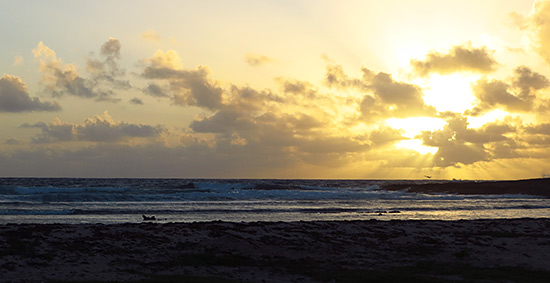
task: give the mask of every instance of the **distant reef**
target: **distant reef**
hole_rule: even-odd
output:
[[[381,186],[381,189],[393,191],[402,190],[406,190],[410,192],[423,193],[444,193],[467,194],[517,194],[534,195],[550,197],[550,178],[542,178],[540,179],[534,179],[507,181],[435,181],[437,180],[421,184],[410,183],[390,184]]]

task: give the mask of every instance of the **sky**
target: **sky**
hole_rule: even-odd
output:
[[[105,177],[421,179],[428,175],[435,179],[520,179],[550,177],[550,1],[516,0],[396,0],[326,1],[322,0],[230,1],[125,1],[16,1],[0,0],[0,176]]]

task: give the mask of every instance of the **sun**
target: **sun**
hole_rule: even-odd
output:
[[[426,79],[424,79],[417,82],[422,87],[424,94],[424,102],[428,105],[435,107],[437,111],[441,112],[448,111],[462,113],[466,110],[471,109],[476,99],[472,91],[471,86],[472,83],[479,79],[479,77],[472,75],[457,74],[443,75],[435,74]]]
[[[433,131],[442,129],[446,123],[443,119],[430,117],[412,117],[401,119],[392,118],[385,121],[391,127],[395,129],[399,129],[403,131],[402,135],[408,139],[399,142],[394,145],[398,148],[405,148],[414,150],[421,154],[426,154],[430,153],[433,154],[439,149],[436,147],[432,147],[423,145],[421,140],[416,138],[422,131]]]
[[[444,75],[434,74],[427,78],[423,78],[412,81],[422,88],[424,95],[423,99],[426,104],[432,106],[439,112],[449,111],[459,113],[472,108],[476,99],[471,88],[471,84],[477,80],[478,76],[459,74]],[[386,123],[394,129],[401,129],[403,132],[403,136],[408,138],[395,144],[396,148],[404,148],[414,150],[421,154],[434,154],[439,148],[423,145],[421,140],[416,137],[423,131],[434,131],[441,130],[446,124],[446,120],[435,117],[409,117],[411,118],[397,119],[394,118],[386,120]]]

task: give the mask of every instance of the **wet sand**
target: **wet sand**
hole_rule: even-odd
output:
[[[160,282],[170,281],[203,282],[445,282],[451,281],[476,282],[545,282],[550,276],[550,219],[505,219],[501,220],[438,221],[364,221],[232,223],[225,222],[160,224],[154,223],[105,225],[97,224],[68,225],[64,224],[9,224],[0,226],[0,282],[55,281],[127,281]]]

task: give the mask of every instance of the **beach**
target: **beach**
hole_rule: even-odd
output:
[[[459,281],[468,282],[543,282],[550,278],[550,219],[533,219],[470,220],[452,221],[380,221],[258,222],[244,223],[222,222],[180,223],[159,223],[151,222],[120,224],[9,224],[0,226],[0,280],[4,282],[83,281],[130,281],[153,282],[175,281],[200,282],[388,282],[392,281],[423,282]]]

